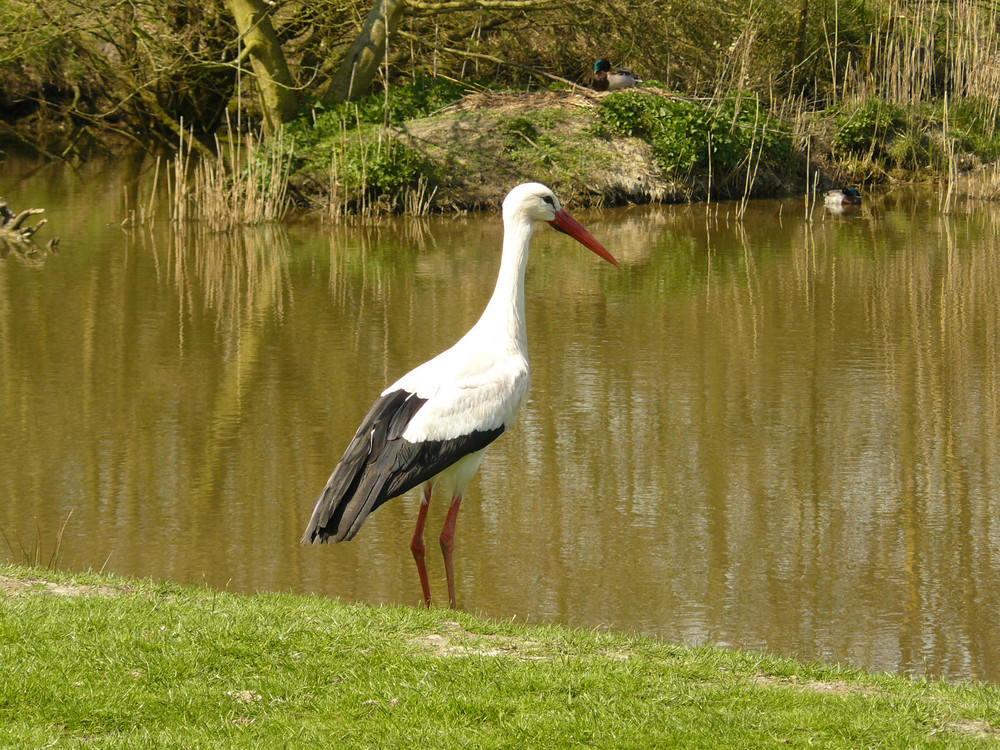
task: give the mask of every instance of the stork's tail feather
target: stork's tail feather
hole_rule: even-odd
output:
[[[352,538],[369,512],[363,499],[358,497],[358,489],[364,478],[366,457],[363,451],[358,450],[357,441],[353,441],[317,499],[309,522],[302,539],[302,544],[318,544],[329,541],[337,542]]]
[[[330,519],[336,514],[336,504],[329,491],[329,484],[317,500],[313,512],[300,544],[307,545],[312,544],[317,545],[328,541],[336,536],[337,524],[331,524]]]
[[[311,517],[301,541],[303,545],[313,544],[317,545],[329,541],[332,537],[336,542],[337,523],[331,523],[331,519],[336,513],[336,502],[329,491],[329,484],[317,500]]]
[[[401,476],[395,476],[398,472],[397,457],[405,441],[399,439],[410,420],[427,400],[400,389],[383,395],[375,401],[318,498],[302,540],[302,544],[317,544],[328,541],[337,542],[353,539],[368,515],[392,496],[400,494],[424,479],[404,470]],[[387,482],[393,482],[392,492],[385,491]]]
[[[303,545],[345,541],[353,538],[372,509],[372,489],[370,483],[359,492],[357,479],[365,479],[349,472],[345,471],[342,463],[331,477],[317,501],[301,542]]]
[[[328,541],[337,542],[350,540],[356,535],[366,518],[391,496],[386,491],[386,483],[393,475],[391,468],[404,441],[391,441],[380,450],[375,461],[370,462],[366,442],[355,438],[331,476],[317,500],[311,517],[302,540],[303,544],[318,544]],[[409,486],[403,485],[393,496],[407,490]]]

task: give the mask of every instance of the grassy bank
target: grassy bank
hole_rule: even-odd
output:
[[[234,146],[242,137],[229,124],[219,160],[201,160],[191,152],[189,135],[165,170],[173,221],[197,220],[216,230],[276,220],[295,205],[327,217],[496,209],[511,186],[527,181],[544,181],[572,206],[605,206],[649,202],[733,201],[786,196],[855,185],[865,192],[895,184],[930,183],[948,195],[995,199],[1000,195],[1000,120],[987,102],[976,98],[930,106],[901,107],[875,98],[816,111],[777,111],[738,91],[710,100],[695,100],[652,86],[605,94],[563,86],[534,90],[484,89],[471,82],[423,78],[358,102],[313,109],[269,139],[244,138],[245,149]]]
[[[766,107],[758,97],[736,91],[706,100],[691,99],[655,86],[605,94],[564,87],[528,91],[477,89],[473,83],[424,79],[353,104],[312,113],[290,125],[285,139],[294,151],[291,178],[296,194],[329,216],[496,208],[511,185],[530,180],[543,181],[573,205],[732,200],[781,196],[853,185],[865,190],[896,183],[933,182],[942,188],[995,199],[1000,148],[1000,120],[989,102],[977,98],[904,107],[874,97],[815,110]]]
[[[947,685],[716,648],[686,648],[639,637],[492,622],[445,610],[347,605],[323,599],[276,594],[249,596],[89,574],[72,575],[0,565],[0,746],[5,747],[527,747],[768,747],[996,747],[1000,736],[1000,690],[993,686]]]

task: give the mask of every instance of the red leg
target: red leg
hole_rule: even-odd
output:
[[[410,547],[415,560],[424,598],[425,607],[430,608],[431,597],[429,583],[425,563],[425,548],[423,538],[424,530],[431,494],[432,487],[428,482],[425,486]]]
[[[455,527],[462,496],[459,494],[454,497],[450,506],[443,529],[440,536],[440,544],[444,560],[447,580],[450,608],[456,609],[456,600],[452,559],[452,553],[454,546],[454,539]]]

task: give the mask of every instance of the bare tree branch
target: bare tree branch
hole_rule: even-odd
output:
[[[473,59],[483,60],[504,66],[516,68],[527,72],[537,77],[560,82],[582,91],[591,92],[592,89],[565,78],[525,65],[491,55],[448,47],[436,46],[424,39],[404,32],[399,32],[400,36],[443,52]]]
[[[541,10],[553,8],[556,4],[551,0],[445,0],[438,2],[429,2],[425,0],[407,0],[407,6],[415,10],[426,13],[435,13],[477,10]]]

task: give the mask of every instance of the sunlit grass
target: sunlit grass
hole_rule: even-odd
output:
[[[16,567],[0,567],[0,746],[175,747],[765,747],[990,747],[1000,722],[1000,692],[993,686],[947,685],[716,648],[685,648],[639,637],[486,621],[452,611],[340,604],[324,599],[274,594],[248,596],[92,575],[71,576]]]

